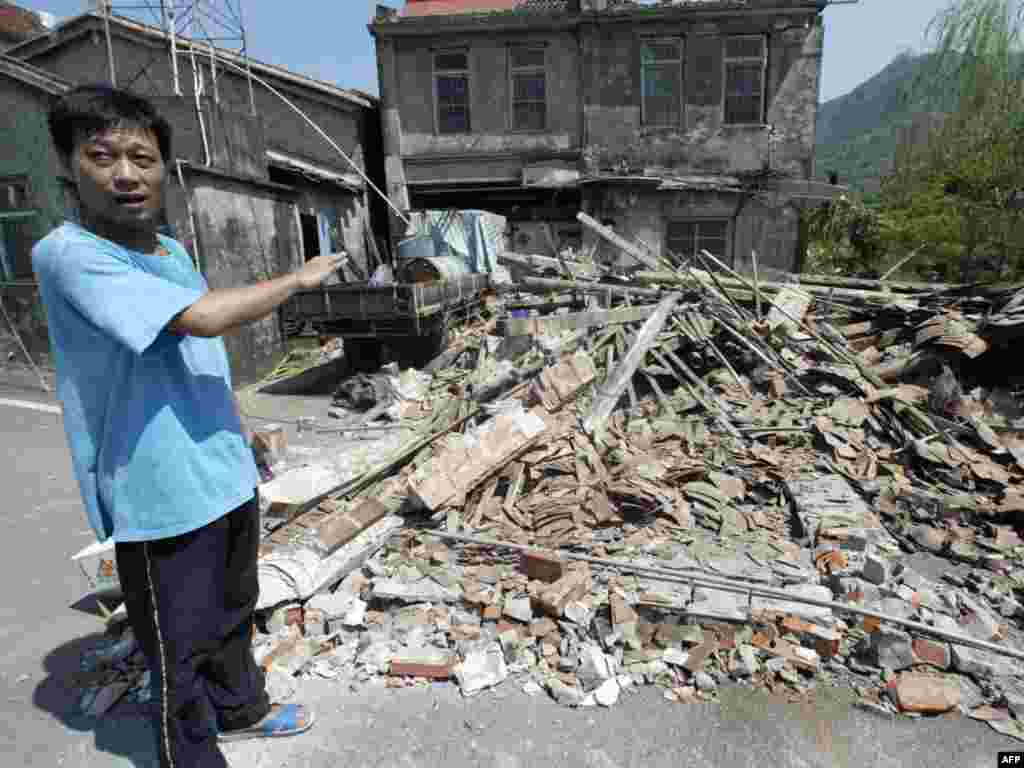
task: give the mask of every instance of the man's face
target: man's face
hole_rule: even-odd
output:
[[[77,186],[80,202],[87,216],[114,228],[133,230],[154,228],[159,223],[163,202],[163,185],[166,171],[156,135],[152,131],[134,127],[116,127],[91,135],[84,136],[77,142],[71,159],[72,173]]]

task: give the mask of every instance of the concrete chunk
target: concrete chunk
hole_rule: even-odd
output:
[[[373,597],[378,599],[391,600],[397,600],[408,603],[441,602],[453,603],[462,600],[462,593],[460,589],[449,589],[428,578],[406,583],[395,578],[374,579],[373,586]]]
[[[313,464],[288,471],[259,486],[259,493],[262,503],[267,505],[265,516],[289,520],[305,504],[341,485],[341,479],[333,468],[317,464]]]
[[[475,651],[468,654],[463,662],[455,667],[454,671],[463,694],[469,696],[487,688],[500,684],[507,678],[508,673],[500,643],[490,643],[484,650]]]
[[[865,580],[876,585],[881,585],[887,582],[889,578],[889,564],[887,560],[875,554],[867,554],[862,570],[862,575]]]
[[[831,608],[810,605],[778,599],[762,598],[755,597],[752,606],[754,610],[775,611],[782,613],[795,615],[806,618],[829,618],[832,614]],[[807,584],[797,584],[785,588],[785,591],[792,595],[824,602],[831,602],[833,598],[832,591],[826,586]]]

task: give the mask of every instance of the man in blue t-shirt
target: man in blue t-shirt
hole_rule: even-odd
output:
[[[171,128],[144,98],[105,86],[83,86],[69,91],[49,113],[51,136],[75,183],[81,222],[62,224],[33,248],[33,264],[46,310],[67,439],[87,516],[100,541],[112,538],[129,621],[152,670],[155,696],[159,703],[159,755],[164,768],[222,768],[227,765],[217,740],[298,734],[312,725],[312,713],[300,705],[272,706],[252,653],[252,614],[258,597],[257,556],[260,534],[256,468],[243,431],[221,334],[267,316],[298,290],[316,287],[340,266],[340,256],[319,256],[292,274],[243,287],[211,291],[180,243],[158,234],[171,144]]]

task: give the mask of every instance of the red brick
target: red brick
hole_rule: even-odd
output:
[[[831,658],[839,654],[841,643],[841,639],[838,634],[834,637],[815,637],[815,650],[821,658],[826,659]]]
[[[435,679],[449,679],[452,675],[452,663],[438,664],[423,663],[412,661],[392,661],[389,670],[391,676],[397,676],[419,677]]]
[[[482,617],[485,620],[498,620],[501,616],[501,610],[499,606],[495,605],[488,605],[483,608]]]
[[[944,669],[949,668],[951,661],[950,649],[948,644],[924,638],[913,639],[912,646],[914,657],[918,662]]]
[[[520,624],[516,623],[514,624],[506,620],[502,619],[497,624],[496,630],[499,635],[509,631],[515,632],[517,636],[522,636],[524,627]]]

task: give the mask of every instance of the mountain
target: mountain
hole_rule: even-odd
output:
[[[899,128],[911,126],[914,113],[948,111],[952,105],[935,99],[912,98],[912,87],[916,78],[928,63],[928,57],[901,54],[882,70],[849,93],[821,104],[819,108],[816,143],[816,167],[818,176],[823,178],[833,171],[838,174],[841,182],[861,191],[870,190],[873,181],[879,178],[895,154]]]

